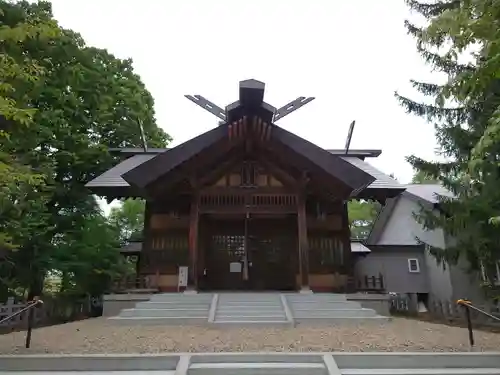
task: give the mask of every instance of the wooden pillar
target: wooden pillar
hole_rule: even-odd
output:
[[[302,290],[309,290],[309,246],[307,232],[306,202],[306,197],[305,193],[298,194],[298,205],[297,210],[298,226],[299,260],[300,288]]]
[[[199,216],[199,194],[193,194],[191,205],[190,213],[189,230],[189,256],[188,285],[188,289],[197,289],[198,285],[198,238]]]
[[[145,204],[144,221],[143,234],[143,238],[140,257],[139,259],[138,276],[147,272],[151,272],[149,260],[151,252],[152,239],[151,230],[151,218],[152,212],[151,207],[152,201],[146,200]]]
[[[342,216],[342,226],[343,246],[344,252],[343,256],[344,262],[344,269],[345,267],[347,277],[352,280],[354,277],[354,266],[353,257],[351,249],[351,234],[349,225],[348,210],[348,203],[343,201]],[[355,288],[356,283],[354,279],[354,283],[347,283],[347,289],[351,289]],[[348,290],[348,292],[354,292],[354,290]]]

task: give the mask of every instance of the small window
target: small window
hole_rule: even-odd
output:
[[[420,273],[419,260],[414,258],[415,259],[408,259],[408,269],[410,273]]]

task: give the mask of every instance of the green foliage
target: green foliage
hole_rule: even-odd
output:
[[[461,257],[466,258],[473,269],[478,269],[480,261],[487,266],[500,256],[498,245],[500,241],[500,232],[495,225],[500,208],[500,181],[498,159],[500,148],[500,138],[496,139],[496,125],[499,117],[500,91],[498,49],[500,2],[488,0],[442,0],[430,4],[412,0],[407,2],[412,9],[421,13],[427,20],[426,27],[421,28],[407,22],[408,32],[416,37],[418,50],[433,69],[446,73],[448,79],[446,84],[440,85],[415,82],[413,87],[435,101],[432,105],[417,102],[396,93],[396,97],[408,112],[421,116],[434,123],[441,152],[448,160],[444,162],[429,162],[415,156],[407,157],[409,161],[419,173],[438,181],[455,194],[455,198],[440,197],[440,211],[423,211],[418,217],[427,229],[441,228],[454,238],[456,244],[445,250],[432,247],[431,251],[440,261],[454,263]],[[470,47],[475,47],[480,51],[470,56],[471,62],[463,65],[463,54]]]
[[[55,268],[61,273],[61,292],[78,295],[87,294],[95,296],[103,293],[109,286],[111,281],[118,276],[129,272],[129,267],[124,257],[119,254],[120,245],[119,238],[116,228],[109,224],[104,216],[95,210],[83,222],[83,227],[65,233],[58,239],[58,243],[52,256]]]
[[[356,200],[348,202],[348,211],[349,225],[351,232],[351,238],[356,239],[366,239],[371,231],[374,222],[381,208],[380,204],[371,201]]]
[[[414,175],[411,182],[413,184],[439,184],[440,182],[424,171],[422,170],[418,170]]]
[[[141,145],[138,121],[142,122],[150,147],[165,147],[171,138],[156,125],[153,107],[153,99],[133,70],[131,60],[119,60],[105,50],[89,47],[77,33],[61,28],[53,18],[50,3],[42,1],[35,3],[25,1],[15,2],[0,1],[0,37],[2,48],[0,52],[0,217],[0,248],[15,249],[8,251],[6,260],[0,263],[1,282],[4,288],[30,288],[31,294],[39,293],[45,276],[49,272],[61,271],[78,290],[96,291],[97,287],[91,283],[108,279],[121,259],[115,248],[119,235],[112,226],[106,224],[94,199],[83,185],[113,165],[116,160],[108,151],[108,147],[137,147]],[[66,251],[79,255],[68,260]]]
[[[108,218],[111,225],[118,229],[121,241],[136,240],[141,240],[143,236],[142,235],[144,224],[145,201],[140,199],[126,199],[120,206],[112,208]]]

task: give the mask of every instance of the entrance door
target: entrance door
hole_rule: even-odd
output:
[[[297,226],[290,225],[290,221],[286,219],[273,219],[251,218],[248,223],[248,248],[250,284],[252,289],[261,290],[292,290],[296,288],[295,274],[297,251],[297,242],[294,228]]]
[[[296,288],[295,282],[297,250],[296,221],[281,218],[277,219],[255,218],[250,217],[227,220],[208,219],[206,225],[207,229],[205,239],[205,259],[206,269],[205,284],[208,289],[217,290],[292,290]],[[245,257],[247,257],[248,273],[245,275]],[[245,252],[245,243],[247,247],[247,252]]]
[[[245,229],[244,218],[219,220],[210,218],[207,223],[207,229],[205,239],[205,244],[206,284],[207,288],[215,290],[240,290],[248,288],[248,281],[244,280],[243,273],[245,250]]]

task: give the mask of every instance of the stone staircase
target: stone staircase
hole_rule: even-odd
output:
[[[284,295],[292,317],[296,323],[336,323],[347,322],[378,321],[382,322],[390,320],[389,318],[378,315],[375,310],[371,309],[363,308],[359,302],[352,301],[348,301],[345,295],[341,294],[332,294],[328,293],[322,294],[305,294],[296,293]]]
[[[122,310],[118,316],[109,318],[112,322],[124,324],[146,324],[163,325],[167,324],[188,325],[192,324],[235,325],[261,325],[292,326],[297,323],[318,323],[322,324],[352,322],[381,322],[388,321],[389,317],[379,316],[373,309],[362,308],[359,302],[347,300],[346,296],[341,294],[326,294],[277,293],[270,292],[262,293],[242,292],[240,293],[219,293],[215,294],[203,293],[193,294],[171,293],[154,294],[149,301],[138,302],[135,307]]]
[[[214,296],[211,294],[192,294],[170,293],[163,293],[159,294],[154,294],[148,302],[138,302],[134,308],[122,310],[118,316],[109,318],[111,322],[130,324],[158,324],[162,325],[167,324],[204,324],[208,321],[210,310]]]
[[[90,375],[270,375],[443,375],[500,375],[500,353],[346,353],[341,353],[197,353],[175,354],[113,355],[40,355],[0,356],[0,375],[47,375],[55,372],[59,375],[75,375],[84,373]]]
[[[244,325],[248,324],[273,325],[289,325],[293,324],[293,320],[288,316],[280,293],[220,293],[217,298],[213,322],[214,324],[225,325]]]

